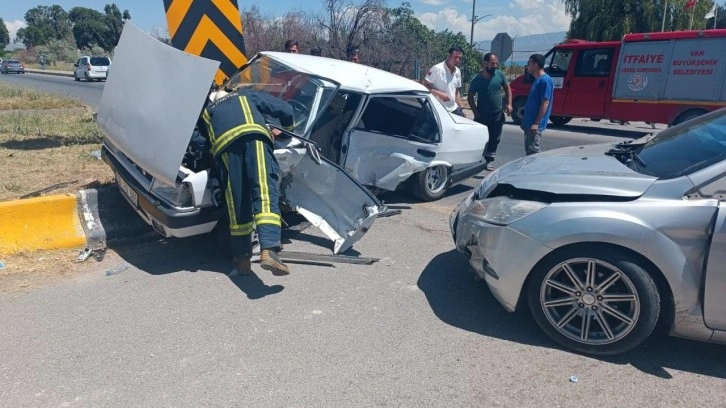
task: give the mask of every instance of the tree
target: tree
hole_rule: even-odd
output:
[[[331,56],[344,58],[349,47],[355,46],[362,47],[373,42],[375,38],[379,38],[384,29],[382,24],[385,15],[384,0],[361,0],[361,4],[354,4],[347,0],[323,0],[324,14],[316,16],[317,21],[325,30],[328,40]]]
[[[103,44],[107,29],[104,23],[104,15],[96,10],[84,7],[75,7],[69,11],[69,18],[73,25],[73,33],[77,47],[80,49],[89,49],[96,45]]]
[[[688,30],[691,23],[691,15],[693,14],[693,29],[706,29],[706,22],[703,17],[713,5],[713,0],[703,0],[696,3],[694,8],[685,9],[686,0],[661,0],[563,0],[566,12],[572,17],[568,38],[576,38],[594,41],[603,41],[620,40],[624,34],[631,33],[660,31],[665,20],[665,31],[682,30]]]
[[[73,39],[73,35],[71,23],[67,12],[59,5],[51,6],[38,6],[29,10],[25,14],[25,21],[27,26],[18,30],[17,37],[28,49],[34,46],[47,44],[52,40],[64,40]]]
[[[107,4],[104,8],[105,14],[103,21],[107,28],[103,42],[99,45],[108,52],[110,52],[115,48],[119,41],[126,20],[130,20],[131,16],[128,10],[121,12],[114,2],[111,4]]]
[[[0,18],[0,51],[3,51],[5,48],[10,42],[9,32],[5,23],[1,16]]]
[[[69,19],[73,24],[73,34],[78,48],[83,49],[90,49],[94,47],[100,47],[106,52],[111,52],[118,43],[125,21],[131,18],[127,9],[122,13],[114,3],[105,5],[104,14],[96,10],[84,7],[75,7],[69,11]]]

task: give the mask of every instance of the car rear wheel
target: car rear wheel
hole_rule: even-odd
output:
[[[555,126],[563,126],[571,121],[572,119],[571,117],[559,116],[552,116],[551,115],[550,120]]]
[[[517,125],[521,125],[524,115],[524,108],[526,104],[526,98],[521,98],[521,97],[514,100],[513,105],[513,110],[511,115],[513,122]]]
[[[441,165],[428,168],[422,172],[417,173],[414,180],[412,193],[418,198],[424,201],[433,201],[442,197],[445,193],[448,186],[448,176],[449,172],[448,167]]]
[[[648,337],[655,327],[660,314],[660,297],[655,283],[640,260],[624,250],[581,245],[563,250],[539,265],[533,272],[528,289],[528,300],[534,319],[544,332],[554,340],[566,347],[583,353],[595,355],[611,355],[623,353],[641,344]]]

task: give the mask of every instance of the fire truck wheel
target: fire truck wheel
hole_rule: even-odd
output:
[[[703,110],[696,109],[694,110],[690,110],[685,112],[678,116],[674,122],[673,121],[673,125],[677,125],[707,113],[707,112]]]
[[[524,108],[526,104],[526,97],[521,97],[513,100],[513,107],[511,115],[513,122],[517,125],[521,125],[523,119],[524,113]]]

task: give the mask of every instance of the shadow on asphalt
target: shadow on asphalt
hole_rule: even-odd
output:
[[[162,275],[185,271],[193,272],[206,271],[220,273],[226,276],[232,271],[231,252],[226,249],[229,242],[222,242],[213,234],[184,238],[163,238],[142,221],[124,201],[120,207],[109,215],[101,211],[100,215],[107,226],[127,220],[127,229],[133,227],[132,231],[125,231],[123,235],[129,238],[119,238],[108,241],[108,248],[117,253],[124,261],[138,269],[152,275]],[[321,247],[320,253],[329,254],[333,244],[328,239],[304,232],[312,225],[301,216],[286,216],[285,221],[289,226],[282,231],[282,245],[292,244],[292,240],[303,241]],[[281,292],[285,287],[279,285],[267,286],[259,276],[265,277],[269,272],[262,270],[258,263],[253,263],[252,267],[254,274],[246,276],[237,276],[228,278],[250,299],[258,299]],[[113,191],[109,191],[100,196],[101,200],[117,196]],[[342,254],[349,256],[361,256],[352,248]],[[118,231],[122,226],[116,226],[114,231]],[[328,264],[315,264],[319,266],[331,266]],[[153,256],[161,253],[164,256]]]
[[[381,193],[377,196],[384,204],[397,205],[414,204],[423,202],[412,195],[406,188],[400,191]],[[457,184],[447,190],[442,199],[471,191],[474,187],[469,186],[465,184]],[[481,179],[485,175],[489,173],[483,172],[478,175],[473,176],[474,179]]]
[[[439,319],[452,326],[482,335],[533,346],[563,349],[547,337],[538,327],[527,310],[523,309],[511,314],[500,306],[483,281],[475,282],[466,258],[455,250],[435,256],[421,274],[417,284],[424,293],[433,311]],[[643,372],[665,379],[672,378],[667,369],[689,372],[707,376],[726,379],[726,367],[723,362],[725,348],[721,346],[674,338],[656,332],[647,342],[632,351],[618,357],[590,357],[614,364],[629,364]]]

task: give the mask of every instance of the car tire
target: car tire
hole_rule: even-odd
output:
[[[412,186],[412,192],[414,196],[423,201],[434,201],[440,199],[445,193],[448,187],[449,181],[449,170],[447,166],[441,165],[429,167],[425,170],[414,175],[414,182]]]
[[[706,114],[707,112],[703,110],[695,109],[697,110],[690,110],[681,114],[677,118],[674,122],[673,125],[677,125],[681,123],[685,122],[700,116]]]
[[[75,81],[80,81],[80,78],[77,76],[75,72],[74,71],[73,77]]]
[[[86,74],[85,72],[84,77],[87,82],[91,82],[91,80],[87,72]]]
[[[527,292],[529,306],[535,321],[546,334],[561,345],[581,353],[602,356],[620,354],[638,346],[651,334],[659,319],[661,308],[661,300],[657,286],[641,260],[623,249],[604,248],[600,246],[588,245],[567,248],[547,258],[533,270]]]
[[[524,108],[526,104],[526,98],[521,97],[514,100],[513,105],[511,116],[513,121],[516,125],[521,125],[524,115]]]
[[[571,117],[559,116],[551,116],[550,119],[553,125],[558,126],[563,126],[570,122],[572,119]]]

